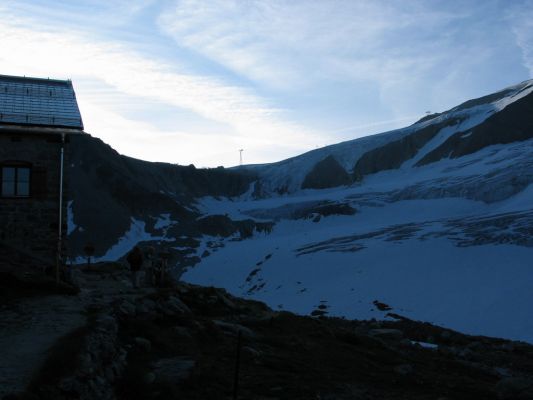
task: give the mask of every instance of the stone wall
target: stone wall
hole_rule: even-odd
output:
[[[16,162],[28,163],[31,168],[30,196],[23,198],[14,198],[0,197],[0,241],[32,256],[42,260],[43,264],[55,264],[58,234],[59,204],[59,183],[61,138],[59,134],[45,134],[16,132],[11,134],[2,132],[0,136],[0,165]],[[66,214],[68,194],[68,180],[65,175],[64,184],[63,213],[63,238],[66,238]],[[68,166],[68,142],[65,146],[65,166]]]

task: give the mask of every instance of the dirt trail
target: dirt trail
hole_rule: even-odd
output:
[[[83,296],[55,296],[38,297],[23,299],[15,303],[8,304],[0,307],[0,398],[5,394],[23,390],[30,380],[34,370],[44,362],[47,351],[60,337],[85,324],[86,319],[82,312],[84,308],[84,301]]]
[[[134,297],[147,291],[132,292],[130,283],[126,280],[104,280],[98,275],[84,274],[81,283],[82,290],[77,296],[55,295],[39,296],[21,299],[0,305],[0,398],[7,394],[24,390],[34,373],[44,363],[48,351],[59,338],[86,324],[86,317],[84,312],[87,306],[96,303],[110,303],[116,296],[127,297]]]

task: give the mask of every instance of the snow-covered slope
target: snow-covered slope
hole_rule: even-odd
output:
[[[234,294],[261,300],[274,307],[304,313],[324,313],[351,318],[384,318],[390,312],[447,326],[464,332],[533,341],[533,320],[531,312],[533,300],[533,81],[528,81],[492,95],[467,102],[444,113],[421,121],[407,128],[327,147],[275,164],[249,167],[260,175],[260,188],[234,199],[203,197],[197,206],[203,214],[226,215],[234,220],[250,219],[275,222],[271,232],[256,233],[252,238],[203,236],[201,245],[196,250],[201,262],[185,271],[181,278],[190,282],[224,287]],[[355,179],[351,185],[322,189],[301,189],[302,183],[316,164],[331,154]]]
[[[407,159],[406,166],[412,166],[443,144],[454,134],[458,132],[465,132],[464,139],[468,137],[469,130],[483,122],[496,113],[501,111],[511,104],[529,95],[533,90],[533,79],[478,99],[468,101],[446,112],[433,116],[426,117],[409,127],[340,143],[311,151],[302,155],[271,164],[251,165],[247,167],[260,175],[260,190],[256,190],[258,196],[270,196],[278,194],[292,193],[300,189],[305,178],[317,163],[329,156],[333,156],[348,173],[353,173],[357,161],[369,151],[380,148],[390,143],[400,141],[404,138],[420,132],[434,129],[437,132],[430,132],[430,140],[417,152],[415,157]]]

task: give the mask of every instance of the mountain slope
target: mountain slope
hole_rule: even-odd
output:
[[[175,246],[189,247],[194,244],[193,238],[201,235],[195,220],[200,216],[194,206],[194,198],[201,196],[235,196],[245,192],[255,175],[244,171],[231,171],[223,168],[209,169],[196,169],[193,165],[187,166],[147,162],[120,155],[108,145],[88,135],[73,137],[69,148],[72,162],[68,172],[72,200],[69,204],[69,251],[71,258],[80,260],[85,244],[90,243],[96,247],[96,260],[110,261],[120,258],[139,241],[153,241],[157,247],[157,242],[176,242]],[[188,251],[177,252],[170,249],[176,260],[186,258]]]
[[[345,142],[315,150],[281,162],[265,165],[247,166],[260,176],[260,189],[257,193],[258,197],[297,191],[302,188],[302,184],[315,165],[328,157],[333,157],[347,172],[353,174],[355,181],[363,176],[384,170],[397,168],[414,157],[420,165],[448,156],[453,146],[455,157],[471,153],[489,145],[528,139],[532,137],[531,129],[524,129],[531,126],[533,79],[478,99],[468,101],[441,114],[426,117],[409,127]]]
[[[229,215],[232,219],[249,218],[277,221],[270,235],[258,235],[245,241],[209,237],[202,246],[217,249],[199,264],[185,272],[182,277],[189,282],[222,286],[235,294],[265,301],[271,306],[307,314],[319,311],[350,318],[385,318],[386,312],[374,304],[386,303],[395,313],[443,325],[466,332],[533,341],[533,325],[528,315],[533,299],[533,267],[533,131],[531,127],[533,82],[529,81],[494,95],[470,102],[405,129],[321,149],[320,157],[312,152],[275,165],[253,167],[260,177],[263,199],[245,197],[231,202],[209,198],[202,199],[204,213]],[[351,185],[321,190],[299,190],[302,171],[327,152],[332,156],[344,154],[344,167],[352,162],[360,180]],[[323,214],[316,207],[325,204],[335,208],[350,207],[355,213]],[[470,133],[472,138],[464,146],[453,138]],[[439,152],[451,145],[454,153],[442,158]],[[276,192],[280,184],[289,192],[280,197]],[[284,178],[282,173],[290,164],[292,173]]]
[[[98,235],[100,260],[120,258],[136,243],[172,253],[171,261],[176,275],[189,282],[224,287],[233,294],[264,301],[274,308],[299,312],[359,318],[386,318],[387,311],[469,333],[505,337],[533,342],[533,327],[529,307],[533,302],[533,239],[533,81],[527,81],[488,96],[468,101],[441,114],[428,116],[407,128],[329,146],[275,164],[246,166],[229,170],[196,170],[184,167],[147,163],[122,157],[94,141],[74,149],[74,174],[81,183],[73,185],[74,200],[70,208],[71,236],[78,249],[74,257],[80,256],[83,242]]]

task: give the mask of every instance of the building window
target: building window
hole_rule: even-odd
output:
[[[8,166],[2,166],[2,180],[1,193],[2,197],[30,197],[30,167]]]

